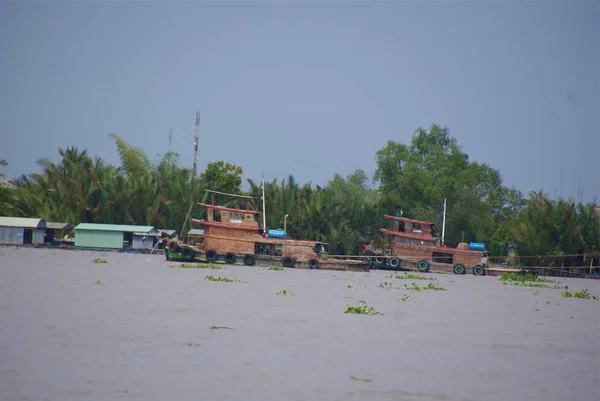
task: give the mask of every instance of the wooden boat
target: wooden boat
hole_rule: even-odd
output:
[[[376,265],[393,270],[417,270],[421,272],[429,272],[459,274],[464,274],[469,270],[475,275],[500,275],[506,272],[520,272],[522,269],[498,266],[488,264],[488,255],[485,251],[485,245],[478,243],[462,243],[456,248],[442,246],[443,238],[433,236],[433,222],[417,220],[398,216],[384,215],[385,218],[392,220],[393,224],[391,229],[381,228],[381,232],[390,236],[390,255],[385,256],[371,250],[365,244],[361,244],[363,254],[374,260]]]
[[[194,261],[199,259],[208,262],[215,262],[220,261],[231,264],[242,261],[244,265],[251,266],[257,264],[295,268],[370,271],[370,264],[362,260],[347,260],[329,257],[325,251],[326,243],[322,241],[295,239],[288,238],[286,233],[282,230],[266,230],[263,210],[263,224],[261,228],[256,218],[259,212],[255,210],[234,208],[205,203],[197,203],[207,210],[207,220],[191,219],[192,223],[204,226],[204,236],[203,243],[199,246],[188,245],[176,239],[165,240],[165,251],[167,260],[175,260]]]

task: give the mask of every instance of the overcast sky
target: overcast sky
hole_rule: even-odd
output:
[[[562,195],[576,197],[580,176],[584,202],[600,195],[600,1],[529,2],[225,2],[100,2],[20,3],[0,2],[0,159],[6,158],[11,166],[0,170],[9,176],[40,171],[35,161],[43,156],[58,162],[58,147],[76,146],[117,165],[120,160],[108,132],[116,132],[131,145],[141,147],[152,159],[168,150],[169,128],[173,130],[172,150],[180,153],[182,164],[192,167],[194,111],[201,110],[199,171],[212,161],[224,160],[244,167],[244,178],[259,180],[263,169],[267,180],[292,174],[298,182],[325,185],[336,172],[345,175],[359,168],[371,175],[376,167],[375,154],[389,139],[408,144],[415,129],[436,123],[448,127],[471,159],[499,168],[506,185],[525,192],[542,189],[554,197],[563,170]]]

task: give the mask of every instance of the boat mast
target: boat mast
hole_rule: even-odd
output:
[[[446,198],[444,198],[443,209],[443,215],[442,228],[442,232],[441,245],[444,246],[445,246],[445,239],[444,241],[445,234],[445,230],[446,212]]]
[[[265,234],[266,232],[266,228],[265,201],[265,187],[264,174],[263,172],[262,179],[262,194],[263,218],[263,228]]]

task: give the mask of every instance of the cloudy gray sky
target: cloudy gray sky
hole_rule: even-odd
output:
[[[448,127],[472,159],[499,168],[507,185],[525,192],[542,189],[554,196],[563,170],[563,195],[576,197],[580,176],[586,202],[600,193],[600,1],[528,2],[399,2],[247,2],[85,2],[35,3],[1,2],[0,7],[0,158],[6,158],[11,165],[1,171],[10,176],[39,171],[35,161],[43,156],[58,161],[58,147],[77,146],[116,164],[120,162],[109,132],[118,132],[129,144],[143,148],[151,158],[167,151],[169,129],[173,130],[172,149],[180,153],[182,163],[191,167],[193,155],[193,116],[196,109],[201,111],[200,170],[210,161],[224,160],[244,167],[244,177],[259,180],[263,169],[267,180],[293,174],[300,183],[325,184],[337,172],[345,175],[358,167],[371,175],[376,168],[375,153],[388,139],[408,143],[415,128],[435,123]]]

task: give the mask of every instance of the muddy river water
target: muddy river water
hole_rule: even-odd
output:
[[[0,400],[181,400],[284,401],[357,400],[590,401],[600,399],[600,301],[561,297],[561,289],[503,286],[497,277],[427,275],[447,291],[420,291],[378,287],[384,281],[395,287],[428,285],[429,281],[387,278],[390,272],[355,273],[312,270],[273,271],[263,267],[225,266],[221,270],[172,268],[179,263],[166,262],[164,256],[0,247]],[[587,288],[592,295],[600,295],[600,280],[558,279],[572,291]],[[348,305],[359,305],[362,299],[381,315],[344,314]],[[242,282],[216,282],[204,280],[207,275],[237,279]],[[108,263],[92,263],[95,258],[105,259]],[[285,289],[290,295],[275,294]]]

